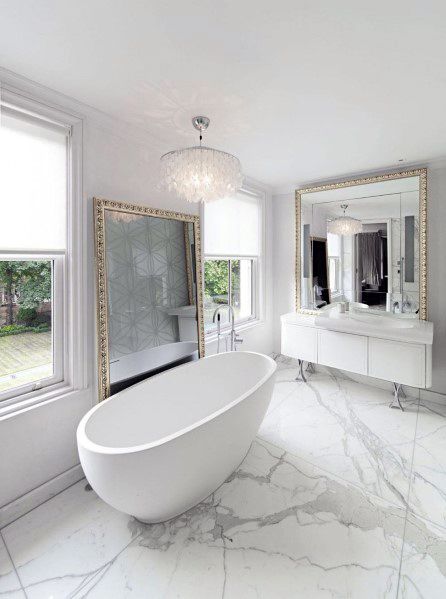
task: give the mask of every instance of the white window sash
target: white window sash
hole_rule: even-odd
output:
[[[242,328],[262,323],[265,317],[266,277],[265,269],[266,267],[265,259],[266,237],[266,193],[263,189],[245,182],[240,192],[257,199],[259,203],[260,212],[259,225],[259,255],[232,255],[230,254],[220,255],[209,253],[205,253],[203,257],[203,266],[206,259],[249,259],[253,260],[252,297],[254,315],[249,318],[238,320],[234,328]],[[200,211],[202,222],[203,247],[205,247],[206,225],[206,216],[203,204]],[[206,338],[211,338],[215,336],[216,329],[209,327],[205,333]],[[229,328],[227,324],[221,326],[222,333]]]
[[[258,289],[259,287],[258,282],[259,260],[259,256],[239,255],[228,255],[222,256],[206,255],[204,258],[204,262],[207,260],[220,260],[227,261],[242,260],[246,259],[252,261],[251,280],[251,307],[252,313],[248,316],[235,320],[235,328],[240,327],[259,320],[258,315]],[[208,325],[205,335],[209,336],[213,335],[217,329],[217,325]],[[221,331],[224,332],[231,328],[229,322],[221,323]],[[229,292],[229,303],[231,300]]]
[[[37,118],[54,126],[65,127],[68,133],[67,170],[67,250],[59,253],[49,249],[46,255],[55,257],[54,264],[55,268],[54,281],[57,281],[54,300],[55,307],[54,346],[59,348],[54,369],[54,374],[49,383],[35,389],[29,384],[11,390],[9,397],[1,396],[0,407],[0,417],[7,415],[51,399],[56,399],[73,391],[87,388],[88,376],[91,366],[86,364],[84,357],[88,354],[88,341],[86,316],[87,312],[87,291],[86,246],[83,238],[87,217],[82,194],[82,131],[83,117],[51,106],[43,101],[6,82],[0,82],[0,104],[32,118]],[[28,255],[44,255],[44,253],[27,251]],[[9,252],[2,251],[3,256]]]
[[[32,392],[37,391],[61,382],[64,378],[65,346],[64,342],[65,336],[64,316],[65,306],[65,267],[66,261],[65,252],[58,252],[44,251],[29,253],[10,252],[0,251],[0,259],[6,259],[10,261],[52,261],[52,286],[51,309],[52,355],[53,372],[52,376],[40,379],[0,392],[0,408],[8,404],[7,400],[17,401],[18,397]]]

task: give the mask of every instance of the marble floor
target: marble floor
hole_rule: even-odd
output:
[[[290,362],[280,361],[272,403],[256,439],[240,468],[209,498],[185,514],[167,523],[147,526],[105,505],[82,480],[1,530],[0,547],[0,597],[39,599],[77,598],[212,599],[427,598],[446,598],[446,404],[409,399],[404,413],[388,408],[390,396],[386,391],[352,381],[324,370],[310,376],[308,384],[295,381],[296,369]]]

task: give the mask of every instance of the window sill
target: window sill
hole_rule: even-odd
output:
[[[237,333],[247,331],[256,327],[264,325],[264,321],[259,319],[253,319],[248,321],[242,322],[238,324],[235,324],[235,330]],[[216,331],[212,331],[212,332],[205,334],[205,344],[216,342],[218,338]],[[221,336],[224,336],[230,333],[231,329],[230,327],[226,327],[221,329]]]
[[[8,404],[3,406],[0,403],[0,421],[31,409],[37,408],[42,405],[64,398],[71,395],[74,395],[88,391],[84,388],[75,388],[65,383],[60,385],[54,386],[29,397],[24,396]]]

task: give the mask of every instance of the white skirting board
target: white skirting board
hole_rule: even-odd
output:
[[[0,529],[32,510],[80,480],[85,476],[80,463],[36,488],[0,508]]]

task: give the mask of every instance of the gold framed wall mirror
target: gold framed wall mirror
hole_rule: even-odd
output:
[[[203,292],[200,225],[199,216],[95,198],[94,203],[95,243],[97,284],[97,305],[99,400],[103,400],[129,386],[167,369],[204,356]]]
[[[404,313],[409,316],[427,320],[427,168],[411,170],[318,185],[296,190],[295,197],[296,241],[296,311],[311,313],[329,309],[338,302],[349,303],[357,308],[375,312]],[[323,272],[325,257],[319,240],[326,240],[327,260],[327,277]]]

